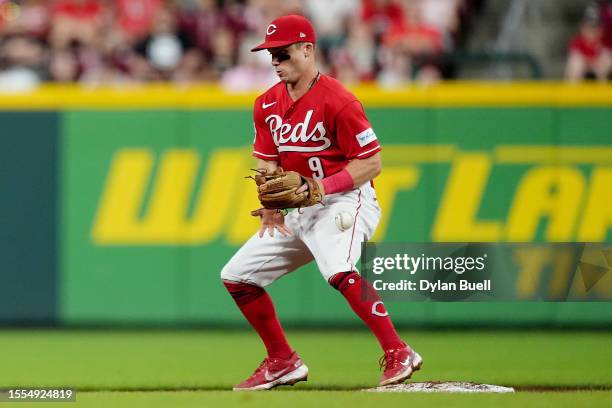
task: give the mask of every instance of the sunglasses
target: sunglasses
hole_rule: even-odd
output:
[[[282,50],[268,53],[271,55],[272,59],[276,59],[280,62],[282,62],[290,59],[291,57],[288,51],[285,49],[286,50]]]

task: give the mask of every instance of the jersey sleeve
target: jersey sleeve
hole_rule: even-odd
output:
[[[263,118],[262,111],[257,108],[261,105],[256,101],[254,108],[254,126],[253,155],[254,156],[260,159],[271,161],[278,160],[279,155],[278,150],[270,131]]]
[[[364,159],[373,155],[381,150],[377,137],[368,120],[361,104],[358,100],[354,100],[343,107],[336,116],[336,133],[339,146],[343,152],[347,159]]]

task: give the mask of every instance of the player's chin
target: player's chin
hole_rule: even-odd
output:
[[[289,78],[287,74],[279,71],[277,71],[277,77],[278,75],[280,81],[285,83],[289,82]]]

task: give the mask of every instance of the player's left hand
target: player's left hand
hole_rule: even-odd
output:
[[[251,216],[260,216],[262,223],[259,232],[259,237],[262,238],[267,231],[270,237],[274,237],[274,229],[278,230],[283,236],[292,236],[293,234],[291,230],[285,225],[284,220],[284,216],[281,211],[262,208],[251,212]]]

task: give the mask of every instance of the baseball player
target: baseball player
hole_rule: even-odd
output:
[[[315,62],[315,32],[310,22],[302,16],[288,15],[274,20],[267,28],[265,41],[251,51],[267,50],[280,81],[256,99],[254,107],[255,136],[253,153],[263,174],[273,174],[281,169],[297,172],[305,181],[295,193],[302,197],[317,196],[322,203],[286,212],[264,208],[254,211],[254,215],[261,217],[261,230],[248,240],[222,269],[221,277],[225,286],[246,318],[260,336],[267,350],[267,357],[249,378],[235,386],[233,390],[262,390],[307,380],[308,368],[289,344],[279,322],[271,299],[264,288],[283,276],[314,260],[324,278],[345,297],[350,306],[376,336],[384,352],[381,364],[385,368],[379,385],[398,384],[409,378],[422,365],[422,358],[400,339],[383,304],[370,283],[360,277],[355,265],[360,256],[361,244],[372,236],[381,216],[372,181],[381,171],[380,145],[359,101],[339,82],[318,72]]]

